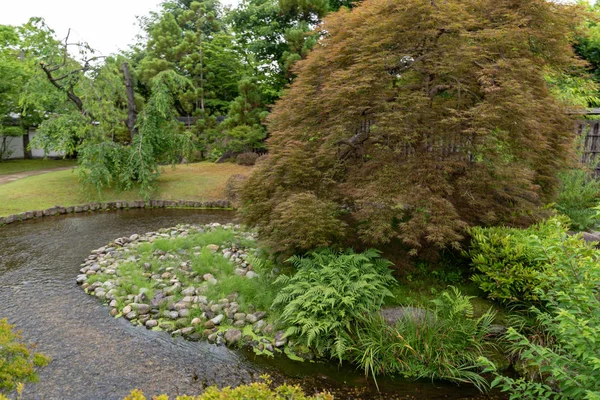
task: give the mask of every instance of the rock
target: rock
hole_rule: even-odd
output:
[[[126,306],[122,309],[122,313],[125,315],[130,313],[131,311],[132,313],[132,308],[129,304],[128,306]]]
[[[119,313],[119,310],[116,308],[111,308],[110,313],[110,314],[112,317],[116,317]]]
[[[247,272],[245,269],[237,268],[235,270],[235,274],[239,276],[245,276]]]
[[[218,304],[213,304],[215,305],[210,306],[210,310],[215,313],[218,313],[222,311],[222,306]]]
[[[174,320],[179,318],[179,314],[178,311],[172,311],[168,312],[168,314],[169,318]]]
[[[115,308],[119,305],[118,304],[117,300],[112,300],[109,304],[109,305],[111,308]]]
[[[241,320],[245,320],[246,316],[246,314],[244,313],[235,313],[234,316],[234,320],[238,321]]]
[[[190,310],[188,309],[183,309],[179,310],[179,316],[183,318],[186,318],[190,316]]]
[[[253,326],[253,330],[255,333],[259,333],[267,324],[265,320],[263,319],[264,320],[260,320]]]
[[[263,333],[267,335],[271,335],[273,333],[274,329],[273,325],[271,324],[269,324],[265,326],[263,330]]]
[[[238,342],[242,337],[242,333],[240,330],[234,329],[230,329],[228,330],[227,330],[224,336],[225,339],[228,344],[232,345]]]
[[[79,285],[87,280],[87,275],[85,274],[81,274],[77,276],[76,281]]]
[[[210,244],[205,247],[211,251],[211,252],[216,253],[218,251],[219,247],[218,245],[214,244]]]
[[[203,275],[203,279],[206,281],[210,281],[214,279],[215,279],[213,275],[209,273]]]
[[[258,277],[258,274],[253,271],[248,271],[245,276],[249,279],[253,279]]]
[[[583,232],[583,240],[589,243],[595,243],[597,248],[600,248],[600,232]]]
[[[181,334],[184,336],[188,336],[194,332],[195,330],[195,328],[191,327],[186,327],[181,329]]]
[[[148,328],[153,328],[157,326],[158,326],[158,321],[151,319],[147,321],[146,320],[145,326]]]
[[[142,315],[147,314],[150,312],[151,308],[151,306],[146,304],[138,304],[137,309],[138,313]]]
[[[211,333],[210,335],[209,333],[207,340],[211,343],[215,343],[217,338],[217,333]]]
[[[135,311],[131,311],[131,312],[125,315],[125,318],[129,320],[131,320],[136,318],[137,314]]]
[[[206,328],[207,329],[211,329],[215,327],[215,323],[211,320],[210,320],[208,321],[204,324],[205,329]]]
[[[210,322],[212,322],[216,325],[218,325],[223,321],[224,317],[224,315],[223,314],[219,314],[210,320]]]
[[[199,318],[194,318],[193,320],[192,318],[191,324],[194,326],[200,325],[202,322],[203,321]]]
[[[248,314],[245,319],[247,323],[253,324],[257,322],[258,321],[257,317],[253,314]]]
[[[238,320],[234,322],[233,325],[235,327],[241,328],[245,326],[246,325],[244,320]]]
[[[431,319],[432,316],[426,309],[408,306],[404,307],[399,307],[387,308],[380,310],[380,314],[389,325],[393,325],[399,320],[405,318],[411,319],[415,322],[419,323],[423,323],[427,319]]]
[[[507,330],[507,327],[502,325],[496,324],[491,324],[489,328],[489,335],[494,336],[494,337],[503,335]]]
[[[186,309],[190,307],[191,303],[187,303],[187,302],[180,301],[174,305],[174,309],[177,311],[179,311],[183,309]]]
[[[181,291],[181,293],[185,296],[194,296],[195,294],[195,288],[192,286],[189,287]]]
[[[288,340],[283,331],[278,331],[275,335],[274,340],[275,338],[275,347],[279,347],[278,348],[282,347],[286,344]]]
[[[259,311],[253,314],[256,316],[257,320],[261,320],[265,318],[267,314],[267,313],[263,311]]]

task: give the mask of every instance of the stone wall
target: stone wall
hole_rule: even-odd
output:
[[[176,201],[172,200],[155,200],[141,201],[118,201],[98,203],[100,202],[94,202],[81,205],[64,207],[59,205],[43,210],[28,211],[3,217],[0,217],[0,226],[17,222],[44,217],[73,213],[127,209],[146,208],[179,208],[202,209],[233,209],[231,204],[228,200],[208,201],[204,202],[181,200]]]

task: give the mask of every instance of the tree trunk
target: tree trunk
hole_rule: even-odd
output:
[[[133,142],[134,137],[137,133],[136,123],[137,119],[137,111],[135,103],[134,91],[133,84],[133,80],[127,62],[123,62],[121,69],[123,73],[126,90],[128,106],[128,112],[126,122],[130,135],[131,142]]]
[[[23,149],[24,155],[24,159],[30,159],[32,158],[32,154],[30,149],[28,148],[29,146],[29,130],[27,130],[27,131],[22,137]]]

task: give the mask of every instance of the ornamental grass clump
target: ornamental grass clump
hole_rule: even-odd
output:
[[[392,263],[381,257],[379,251],[371,249],[361,253],[356,253],[351,250],[340,252],[328,249],[311,252],[304,256],[294,256],[288,260],[298,271],[292,276],[281,275],[274,284],[283,286],[273,303],[273,307],[281,309],[281,320],[289,326],[285,335],[293,337],[299,342],[314,350],[317,355],[336,357],[341,361],[346,354],[351,332],[357,322],[378,311],[387,297],[392,295],[389,288],[395,282],[388,267]]]
[[[451,287],[431,302],[433,307],[422,316],[406,315],[401,318],[393,325],[389,325],[379,316],[372,317],[357,328],[350,348],[353,362],[374,378],[380,375],[399,375],[413,379],[423,378],[447,380],[459,383],[471,383],[484,392],[488,387],[487,381],[481,374],[482,369],[478,361],[481,356],[487,354],[496,347],[490,335],[490,328],[496,314],[490,309],[478,318],[474,317],[471,301],[474,297],[463,295],[456,287]]]

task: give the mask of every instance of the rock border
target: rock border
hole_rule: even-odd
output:
[[[204,202],[184,200],[136,200],[134,201],[93,202],[74,206],[66,206],[56,205],[48,209],[40,210],[28,211],[17,214],[13,214],[5,217],[0,217],[0,227],[6,225],[19,222],[46,217],[75,213],[102,211],[109,211],[129,209],[158,208],[175,208],[198,209],[216,209],[233,210],[234,208],[231,202],[227,200],[205,201]]]
[[[208,287],[219,282],[210,272],[202,275],[191,270],[190,254],[199,255],[202,248],[198,246],[183,252],[154,250],[151,257],[157,261],[165,260],[164,266],[153,271],[150,262],[143,263],[136,251],[138,245],[165,238],[172,239],[196,233],[209,232],[215,229],[235,230],[241,234],[255,236],[249,232],[242,231],[240,225],[212,223],[203,225],[183,224],[146,233],[117,238],[105,246],[92,251],[80,266],[80,272],[75,281],[88,294],[95,297],[108,306],[109,314],[116,318],[123,317],[133,325],[148,329],[165,331],[172,336],[194,341],[205,340],[212,344],[251,348],[256,354],[272,355],[279,353],[292,354],[285,333],[276,329],[277,324],[267,322],[267,312],[256,310],[251,304],[247,313],[242,312],[237,302],[238,293],[234,292],[221,299],[207,297]],[[146,288],[137,295],[119,293],[119,288],[123,283],[119,266],[125,262],[138,262],[146,278],[154,282],[154,295],[149,299]],[[235,275],[251,279],[259,277],[247,260],[249,250],[221,244],[209,244],[204,247],[213,253],[218,254],[233,264]],[[100,274],[109,279],[89,283],[88,277]],[[179,273],[188,276],[192,280],[180,280]],[[168,266],[168,260],[173,260],[179,267]]]

